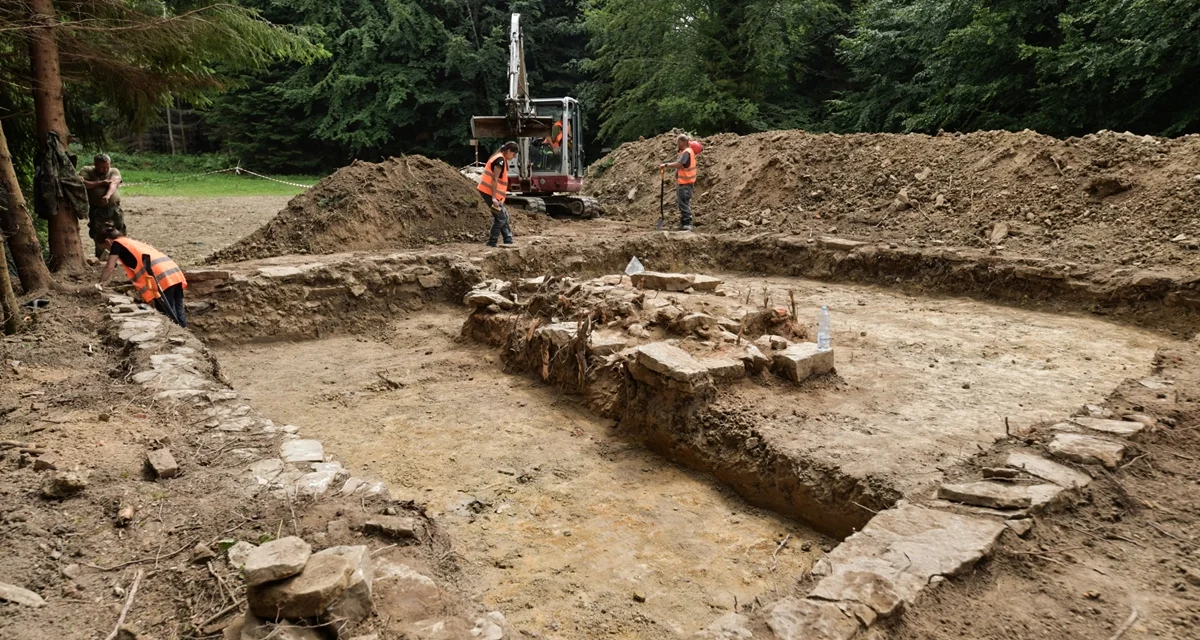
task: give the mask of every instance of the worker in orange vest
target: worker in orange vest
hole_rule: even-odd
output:
[[[552,127],[551,136],[548,138],[544,139],[544,143],[549,144],[554,152],[558,153],[562,145],[563,137],[563,124],[561,119],[556,121]]]
[[[172,259],[148,244],[128,238],[119,229],[109,228],[103,232],[101,245],[110,254],[95,288],[102,289],[120,261],[142,302],[153,305],[176,324],[186,328],[187,322],[184,306],[184,290],[188,285],[181,269]]]
[[[505,204],[508,185],[508,171],[510,163],[516,156],[519,148],[516,142],[508,141],[498,151],[490,157],[485,165],[478,188],[484,200],[492,210],[493,221],[487,245],[495,248],[502,234],[506,245],[514,245],[508,214]]]
[[[681,134],[677,138],[677,148],[680,154],[675,161],[659,165],[660,169],[672,168],[676,170],[677,186],[677,202],[680,213],[680,222],[677,229],[683,231],[693,231],[693,219],[691,209],[691,202],[697,174],[696,154],[687,135]]]

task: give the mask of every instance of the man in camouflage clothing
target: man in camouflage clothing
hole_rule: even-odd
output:
[[[121,183],[120,171],[111,166],[111,158],[106,154],[99,154],[94,157],[94,164],[83,168],[79,173],[87,190],[90,209],[88,227],[90,236],[95,244],[95,257],[102,260],[107,252],[103,246],[106,229],[115,229],[125,234],[126,229],[120,204],[118,189]]]

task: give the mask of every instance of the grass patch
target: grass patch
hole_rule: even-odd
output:
[[[239,175],[227,173],[197,176],[176,172],[128,168],[116,165],[121,171],[124,183],[147,183],[123,186],[120,193],[124,196],[144,195],[149,196],[217,197],[231,196],[293,196],[303,192],[305,188],[287,185],[245,174]],[[288,182],[313,185],[319,180],[321,176],[303,175],[270,176]]]

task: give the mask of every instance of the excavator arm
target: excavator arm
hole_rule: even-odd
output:
[[[472,136],[477,139],[489,138],[497,139],[540,137],[549,137],[555,118],[551,117],[538,117],[531,100],[525,62],[522,30],[520,24],[520,14],[512,14],[510,28],[510,46],[508,68],[508,90],[505,116],[476,116],[472,118]]]

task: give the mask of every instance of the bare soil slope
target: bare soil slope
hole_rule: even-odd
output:
[[[460,241],[484,241],[491,222],[490,212],[477,193],[475,185],[448,164],[416,155],[372,163],[357,161],[325,178],[312,188],[291,200],[286,208],[265,225],[231,246],[212,254],[207,263],[233,262],[292,254],[325,254],[349,251],[406,248],[429,244]],[[541,219],[512,210],[514,232],[521,233],[547,222]]]
[[[694,206],[702,230],[753,233],[766,230],[962,246],[992,246],[1029,255],[1143,266],[1196,268],[1200,258],[1200,136],[1166,139],[1107,132],[1061,140],[1030,131],[927,135],[860,134],[840,135],[784,131],[742,136],[724,134],[704,139]],[[602,202],[607,216],[652,224],[659,212],[659,175],[654,166],[675,155],[672,135],[622,145],[590,168],[587,191]],[[673,190],[668,184],[666,202],[668,219],[675,218]]]

